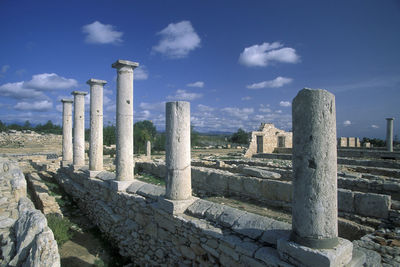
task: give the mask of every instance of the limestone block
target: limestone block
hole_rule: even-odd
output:
[[[354,201],[355,209],[356,213],[365,216],[381,218],[388,218],[390,208],[391,204],[391,198],[389,195],[385,195],[370,193],[366,193],[356,192]]]
[[[200,199],[199,199],[194,202],[188,207],[186,212],[190,215],[196,217],[200,218],[204,218],[207,210],[209,209],[216,204],[212,202]]]
[[[338,192],[338,209],[342,211],[353,213],[354,211],[354,193],[350,190],[343,189],[339,189]]]
[[[282,176],[278,173],[272,172],[264,169],[260,167],[246,167],[242,169],[242,173],[248,175],[253,176],[264,179],[280,179],[281,177]]]
[[[352,257],[353,244],[349,241],[345,239],[339,238],[339,243],[334,248],[330,249],[313,249],[308,247],[302,246],[296,243],[282,239],[278,240],[277,248],[281,259],[282,259],[296,266],[313,267],[341,267],[346,265],[351,261]]]
[[[136,194],[142,195],[142,196],[150,198],[156,200],[158,197],[166,195],[165,194],[165,188],[160,186],[145,183],[144,185],[139,188],[136,192]]]

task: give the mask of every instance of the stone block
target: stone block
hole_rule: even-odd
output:
[[[273,245],[276,245],[278,240],[283,238],[288,239],[290,235],[291,231],[291,226],[288,224],[282,223],[283,227],[281,227],[281,229],[266,229],[260,239],[261,240],[266,243]],[[285,229],[286,227],[286,230],[281,230],[284,229]]]
[[[236,221],[236,222],[232,228],[232,230],[240,234],[242,234],[249,237],[253,239],[255,239],[259,238],[267,227],[269,223],[269,222],[266,217],[264,217],[254,214],[246,212]]]
[[[89,177],[91,178],[95,178],[98,174],[102,172],[103,171],[97,171],[89,170]]]
[[[281,177],[282,176],[278,173],[269,171],[262,168],[252,167],[245,167],[242,169],[242,173],[247,175],[256,177],[264,179],[280,179]]]
[[[103,171],[99,173],[96,177],[97,178],[105,181],[108,180],[115,180],[115,173],[107,171]]]
[[[277,250],[271,247],[260,247],[255,253],[254,258],[259,260],[263,262],[268,266],[278,266],[287,267],[291,266],[291,265],[281,261],[278,254]]]
[[[140,188],[146,184],[147,183],[138,180],[134,180],[131,184],[126,190],[126,192],[131,193],[137,194],[136,193]]]
[[[72,161],[61,161],[61,167],[65,168],[63,167],[69,167],[72,163]]]
[[[338,189],[338,209],[341,211],[353,213],[354,211],[354,193],[350,190],[342,189]]]
[[[360,215],[371,217],[382,218],[388,218],[390,208],[391,204],[391,198],[389,195],[385,195],[370,193],[366,193],[356,192],[354,201],[355,209],[356,213]]]
[[[183,200],[171,200],[161,197],[159,197],[157,203],[159,208],[170,214],[180,214],[184,212],[189,206],[199,198],[193,197],[189,198],[191,199]]]
[[[352,257],[353,244],[349,241],[343,238],[339,238],[339,244],[332,249],[313,249],[308,247],[302,246],[294,242],[289,241],[286,239],[282,239],[278,240],[277,248],[281,259],[292,264],[296,266],[313,267],[319,267],[323,266],[330,267],[339,267],[344,266],[351,261]]]
[[[208,201],[200,199],[198,199],[189,206],[186,211],[189,215],[199,218],[204,218],[206,211],[214,205],[215,205],[215,203]]]
[[[124,191],[132,184],[133,180],[131,181],[122,181],[112,180],[108,180],[109,185],[111,189],[111,190],[120,191]]]
[[[144,185],[139,188],[136,192],[136,194],[137,194],[156,200],[158,197],[166,195],[165,194],[165,188],[163,187],[145,183]]]
[[[240,243],[236,245],[235,250],[239,253],[250,257],[254,257],[253,256],[255,252],[255,251],[260,247],[253,242],[245,241],[244,242],[240,242]]]

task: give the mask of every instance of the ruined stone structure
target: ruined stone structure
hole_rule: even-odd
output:
[[[292,148],[292,133],[276,128],[273,124],[269,123],[262,123],[259,130],[251,132],[251,140],[248,148],[245,154],[245,157],[252,157],[253,154],[260,153],[273,153],[276,148]]]
[[[350,147],[354,148],[355,147],[361,147],[361,143],[359,138],[357,137],[341,137],[337,139],[337,145],[339,148]]]

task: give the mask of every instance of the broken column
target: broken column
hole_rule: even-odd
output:
[[[74,126],[73,135],[74,133],[73,140],[73,165],[77,168],[81,167],[85,165],[85,133],[84,118],[85,112],[84,110],[85,102],[84,98],[87,93],[88,92],[74,91],[70,94],[74,95]]]
[[[393,152],[393,122],[394,118],[386,118],[387,122],[386,142],[387,151],[392,152]]]
[[[324,90],[302,89],[293,100],[292,116],[293,124],[293,189],[292,212],[292,231],[290,240],[279,240],[278,248],[281,258],[294,264],[299,264],[303,266],[343,266],[352,260],[352,242],[338,237],[337,180],[336,120],[335,101],[334,95]]]
[[[140,63],[123,60],[118,60],[111,66],[117,69],[117,99],[116,122],[117,133],[116,142],[116,181],[129,181],[134,179],[133,145],[133,71]],[[118,190],[123,189],[119,187]]]
[[[152,142],[148,141],[146,143],[146,157],[149,159],[151,159],[151,143]]]
[[[107,82],[103,80],[91,79],[86,82],[90,85],[90,136],[89,159],[89,172],[91,177],[95,177],[99,172],[103,170],[103,87]]]
[[[166,193],[164,199],[159,200],[162,209],[173,214],[182,213],[196,199],[192,197],[191,182],[191,147],[190,142],[191,138],[190,123],[190,103],[182,101],[166,102],[166,166],[167,170],[166,181]]]
[[[73,158],[73,154],[72,149],[73,149],[72,138],[72,106],[73,100],[69,99],[62,99],[61,101],[63,104],[63,123],[62,128],[63,126],[62,148],[62,166],[64,167],[72,163]]]

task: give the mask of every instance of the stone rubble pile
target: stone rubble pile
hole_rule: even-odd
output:
[[[27,197],[27,187],[25,179],[20,169],[16,163],[0,157],[0,190],[1,194],[0,203],[0,239],[1,249],[0,266],[60,266],[60,258],[58,252],[58,248],[52,232],[48,226],[45,216],[39,211],[35,209],[34,205]]]
[[[40,145],[46,146],[55,144],[60,145],[62,139],[62,135],[50,134],[41,134],[31,131],[27,132],[13,131],[11,132],[0,132],[0,147],[6,148],[7,147],[15,148],[16,147],[23,147],[29,145],[41,146]]]

